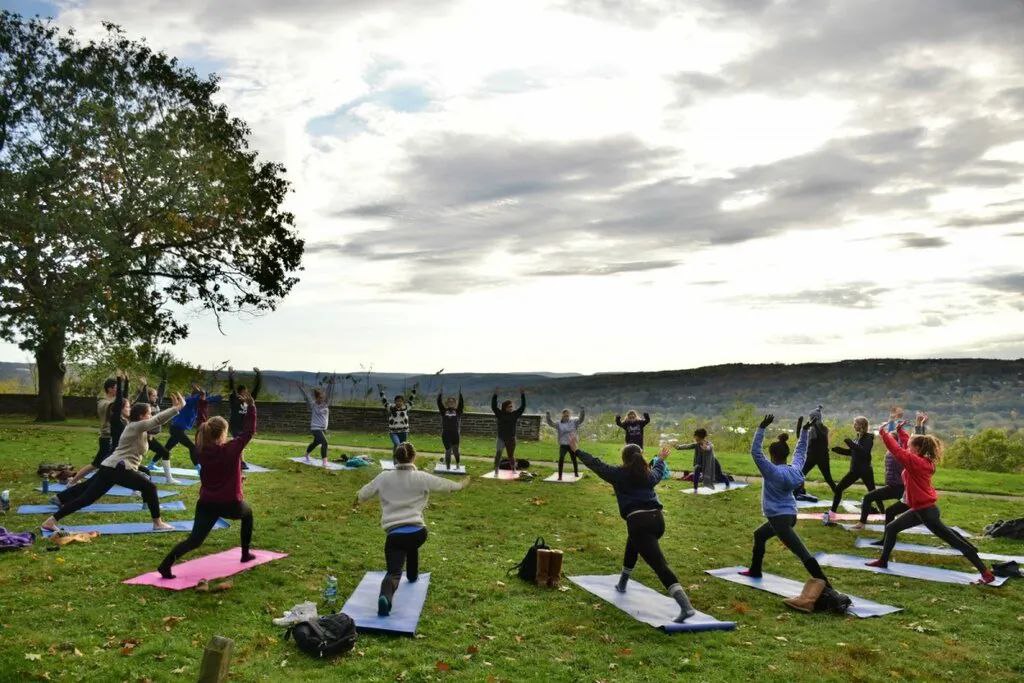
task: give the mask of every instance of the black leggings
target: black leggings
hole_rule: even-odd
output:
[[[494,459],[494,468],[496,472],[499,468],[503,450],[507,452],[508,457],[511,469],[515,469],[515,458],[516,438],[505,439],[498,437],[496,441],[496,451]]]
[[[831,490],[835,491],[836,485],[830,471],[830,458],[827,452],[823,454],[814,456],[808,455],[803,467],[803,474],[806,476],[814,467],[818,467],[823,477]],[[801,494],[806,492],[803,483],[796,492]]]
[[[328,443],[325,434],[323,430],[310,430],[313,438],[311,443],[307,446],[306,455],[308,456],[316,447],[319,444],[321,452],[321,459],[327,459],[328,449]]]
[[[797,519],[796,515],[780,515],[768,517],[766,522],[755,530],[753,536],[754,540],[752,558],[749,571],[753,576],[761,576],[763,561],[766,548],[766,542],[773,537],[777,536],[782,543],[801,561],[812,577],[828,581],[818,562],[810,553],[795,531]]]
[[[575,477],[579,477],[578,460],[576,454],[571,451],[569,445],[560,445],[559,448],[558,473],[558,478],[561,479],[563,474],[564,464],[566,454],[568,454],[571,458]]]
[[[121,463],[115,468],[101,466],[93,477],[89,481],[88,485],[82,493],[67,503],[62,503],[61,507],[54,515],[55,520],[59,520],[93,503],[108,492],[115,485],[120,485],[132,489],[140,491],[153,519],[160,518],[160,509],[156,486],[152,483],[148,477],[137,471],[128,469]]]
[[[897,538],[897,533],[922,523],[937,537],[960,552],[982,573],[988,569],[979,557],[977,548],[956,532],[948,527],[941,521],[939,507],[933,506],[919,510],[908,510],[886,525],[882,551],[880,559],[884,563],[888,562]]]
[[[149,436],[149,450],[155,454],[154,460],[159,461],[161,460],[166,461],[170,461],[170,453],[164,445],[160,443],[160,442],[156,436]]]
[[[442,441],[445,451],[444,459],[446,468],[450,469],[452,456],[454,455],[456,466],[460,465],[460,439],[458,435],[453,436],[442,433]]]
[[[112,437],[108,436],[101,436],[98,440],[98,449],[91,463],[93,467],[98,469],[101,465],[102,461],[112,453]]]
[[[247,553],[250,549],[253,529],[253,515],[251,507],[245,501],[226,503],[214,503],[199,501],[196,506],[194,524],[189,536],[173,548],[161,563],[161,567],[168,568],[183,555],[201,546],[213,528],[219,518],[241,520],[240,536],[243,553]]]
[[[380,588],[380,595],[385,596],[391,604],[399,584],[403,568],[406,572],[407,580],[413,582],[417,580],[419,571],[418,550],[426,542],[428,534],[427,530],[424,526],[419,531],[408,533],[389,533],[386,538],[384,550],[387,570]]]
[[[188,449],[190,459],[193,465],[198,465],[195,445],[190,438],[186,430],[172,424],[169,428],[170,436],[164,447],[167,453],[167,459],[169,459],[170,452],[174,447],[180,443]]]
[[[851,467],[850,471],[846,474],[834,488],[834,496],[831,508],[832,512],[836,512],[842,499],[844,491],[861,479],[869,492],[875,490],[874,473],[869,464],[859,466]],[[876,502],[880,513],[884,513],[884,507],[880,502]]]
[[[896,485],[886,485],[868,492],[862,500],[860,521],[861,525],[866,523],[870,508],[872,503],[884,500],[901,500],[905,491],[905,487],[901,484]],[[888,511],[879,503],[886,515],[886,523],[890,522],[896,515],[890,515]],[[899,512],[907,510],[905,508]],[[894,506],[890,506],[890,510]]]
[[[640,556],[651,567],[666,588],[678,583],[677,577],[668,566],[659,544],[659,540],[665,532],[665,524],[661,510],[637,511],[625,517],[628,536],[624,552],[623,569],[632,570]]]

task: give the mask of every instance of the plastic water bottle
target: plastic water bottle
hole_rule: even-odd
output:
[[[826,526],[830,525],[831,521],[830,516],[828,511],[827,511],[823,513],[822,522],[822,524]]]
[[[0,491],[0,509],[6,513],[10,508],[10,501],[9,490]]]
[[[328,607],[332,608],[336,607],[338,587],[337,579],[334,575],[329,575],[326,580],[325,588],[323,594],[325,603]]]
[[[49,478],[47,477],[43,477],[42,480],[42,492],[44,493],[48,493],[49,491]]]

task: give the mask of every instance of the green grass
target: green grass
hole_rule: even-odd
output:
[[[422,552],[423,569],[433,574],[418,638],[362,636],[354,653],[331,661],[312,660],[284,641],[269,620],[298,601],[318,598],[327,573],[338,575],[341,595],[348,596],[365,571],[381,568],[383,538],[376,504],[352,509],[355,491],[375,474],[370,471],[327,473],[287,461],[295,446],[261,443],[251,446],[249,459],[280,471],[248,476],[245,495],[256,512],[256,546],[289,552],[290,557],[236,576],[234,590],[219,595],[121,585],[120,580],[152,569],[180,535],[111,536],[51,553],[43,545],[0,556],[0,680],[194,680],[204,644],[215,634],[234,638],[233,680],[423,680],[509,681],[738,680],[1019,680],[1024,670],[1019,634],[1024,615],[1019,583],[998,589],[953,586],[839,570],[829,572],[840,591],[905,608],[905,612],[870,620],[793,613],[774,596],[708,577],[702,570],[748,562],[751,531],[761,522],[758,486],[714,497],[683,496],[679,481],[661,486],[668,529],[661,545],[699,609],[740,624],[734,632],[666,636],[570,584],[567,592],[543,591],[504,575],[538,534],[566,552],[565,573],[614,573],[619,569],[625,534],[609,487],[592,476],[573,486],[475,481],[463,493],[433,497],[427,516],[431,536]],[[14,504],[45,502],[33,473],[39,461],[87,461],[96,441],[92,432],[6,423],[0,426],[0,488],[10,488]],[[975,531],[995,519],[1020,516],[1020,501],[957,496],[941,500],[945,520]],[[811,549],[867,554],[853,548],[854,534],[803,522],[800,533]],[[766,571],[802,579],[804,568],[775,542],[766,557]],[[199,555],[237,546],[237,527],[213,533]],[[909,562],[970,570],[963,559],[904,555]],[[67,523],[142,520],[143,514],[77,515]],[[10,529],[28,529],[42,519],[11,514],[2,523]],[[1020,544],[982,540],[983,550],[1020,554]],[[182,489],[188,510],[169,514],[170,519],[189,519],[198,490]],[[642,562],[634,577],[650,587],[661,587]],[[526,457],[542,457],[550,443],[524,447]],[[469,462],[471,474],[483,473],[486,463]],[[121,642],[136,638],[140,643],[125,654]],[[616,446],[607,443],[592,450],[613,455]],[[433,447],[428,437],[415,440],[422,450]],[[440,674],[438,661],[452,668]]]

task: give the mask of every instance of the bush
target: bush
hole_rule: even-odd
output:
[[[996,472],[1024,472],[1024,436],[1018,433],[1012,434],[1006,431],[994,429],[986,429],[976,434],[960,438],[947,448],[944,460],[947,466],[973,470],[984,470]]]

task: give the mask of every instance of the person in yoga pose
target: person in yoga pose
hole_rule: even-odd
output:
[[[460,490],[470,483],[469,477],[457,482],[417,470],[415,465],[416,451],[412,444],[403,442],[393,450],[395,469],[382,472],[358,491],[356,503],[367,502],[375,496],[380,497],[381,513],[381,525],[386,534],[384,549],[386,564],[386,574],[381,584],[378,602],[378,616],[388,616],[393,606],[395,594],[404,568],[408,582],[415,582],[419,574],[419,549],[427,540],[427,529],[423,515],[430,492],[452,492]]]
[[[320,448],[322,464],[325,469],[328,464],[328,444],[325,433],[328,427],[331,402],[335,385],[335,379],[332,375],[326,382],[327,388],[326,392],[320,387],[313,388],[311,397],[303,385],[299,384],[299,389],[311,412],[310,425],[312,440],[305,450],[305,458],[308,463],[311,453],[318,445]]]
[[[185,404],[182,409],[171,421],[168,428],[170,436],[165,445],[167,458],[166,463],[169,468],[169,456],[174,447],[180,443],[188,449],[190,461],[194,467],[198,464],[195,449],[195,445],[189,436],[188,431],[192,429],[197,422],[200,398],[209,403],[219,403],[222,399],[222,395],[208,395],[198,384],[192,383],[192,393],[185,400]]]
[[[94,502],[104,495],[116,484],[139,491],[148,507],[156,530],[165,530],[174,528],[162,521],[156,487],[146,476],[139,472],[139,465],[143,456],[148,450],[148,432],[157,425],[166,423],[178,414],[186,403],[180,394],[172,394],[172,407],[153,416],[149,403],[139,403],[131,406],[129,421],[114,452],[103,460],[98,471],[82,494],[66,504],[62,504],[57,512],[43,523],[42,528],[49,531],[55,531],[60,520]]]
[[[885,457],[885,480],[883,486],[867,493],[862,501],[860,519],[852,528],[863,529],[866,524],[872,503],[887,500],[896,500],[897,502],[885,508],[885,520],[888,524],[899,514],[909,509],[902,501],[905,493],[902,477],[903,467],[887,449]],[[886,429],[890,434],[894,433],[901,447],[906,448],[910,437],[903,428],[905,422],[901,419],[903,410],[898,408],[890,413],[890,420],[886,425]],[[927,413],[918,412],[916,418],[915,434],[926,434]]]
[[[564,409],[561,413],[560,419],[557,423],[552,420],[549,412],[545,413],[546,423],[556,431],[559,447],[558,470],[558,481],[563,479],[564,462],[567,454],[571,456],[574,476],[578,478],[579,474],[577,458],[571,451],[569,447],[569,440],[572,435],[578,435],[578,429],[585,419],[585,407],[580,407],[579,418],[572,418],[571,413],[568,409]]]
[[[149,432],[149,449],[154,455],[149,469],[153,469],[162,460],[166,484],[180,484],[173,476],[169,462],[170,455],[159,439],[163,425],[159,425]],[[154,414],[160,412],[166,389],[166,378],[163,378],[157,388],[150,387],[143,377],[141,389],[134,402],[139,403],[144,402],[149,404]]]
[[[520,388],[520,405],[518,409],[513,409],[513,403],[510,399],[503,401],[499,410],[498,399],[498,388],[496,387],[491,400],[492,411],[495,415],[497,428],[496,451],[494,459],[494,475],[498,475],[503,451],[507,452],[510,468],[513,473],[517,472],[515,455],[516,441],[516,425],[526,409],[526,399],[524,389]]]
[[[379,395],[384,408],[388,422],[389,436],[394,449],[401,443],[408,441],[410,424],[409,411],[414,403],[417,395],[418,385],[414,385],[407,400],[404,395],[396,395],[392,403],[386,398],[383,385],[378,384]]]
[[[803,466],[803,472],[804,478],[814,467],[818,468],[834,495],[836,484],[830,472],[829,439],[829,429],[824,423],[822,417],[822,406],[818,405],[816,409],[809,412],[809,434],[806,461]],[[795,492],[797,499],[813,498],[807,495],[804,483],[801,483],[799,487]]]
[[[611,466],[578,448],[578,437],[574,433],[569,440],[570,450],[599,477],[612,485],[617,501],[620,515],[626,522],[627,536],[622,573],[615,590],[626,593],[628,581],[640,556],[651,567],[681,609],[675,621],[681,623],[696,613],[676,576],[669,567],[660,547],[659,540],[665,533],[665,525],[661,503],[654,489],[661,480],[669,450],[667,446],[663,447],[651,467],[644,458],[641,447],[636,444],[626,444],[621,451],[622,466]]]
[[[437,394],[437,406],[441,419],[441,433],[442,443],[445,450],[444,459],[446,469],[451,469],[451,460],[454,455],[456,469],[460,466],[460,450],[461,420],[464,409],[464,399],[460,388],[457,399],[450,396],[443,402],[443,389]]]
[[[157,568],[164,579],[173,579],[172,567],[183,555],[201,546],[219,518],[241,520],[241,562],[249,562],[255,557],[250,552],[253,528],[253,515],[251,507],[244,501],[242,483],[242,453],[256,431],[257,414],[254,397],[241,387],[237,392],[237,399],[246,405],[241,431],[229,441],[229,422],[219,416],[211,418],[199,426],[196,435],[197,459],[200,465],[200,489],[192,530],[187,538],[173,547]]]
[[[802,468],[805,462],[809,439],[809,432],[814,428],[810,422],[802,426],[802,417],[798,423],[799,437],[792,464],[786,464],[789,453],[788,434],[782,433],[769,447],[770,462],[764,455],[762,446],[766,429],[774,420],[774,416],[768,413],[757,427],[751,447],[751,455],[763,478],[762,499],[762,510],[767,521],[754,531],[752,558],[749,568],[738,573],[760,579],[767,540],[777,537],[802,563],[811,576],[828,584],[828,580],[816,559],[812,556],[795,530],[797,519],[797,506],[794,492],[804,479]],[[803,609],[804,605],[795,602],[792,606]]]
[[[676,450],[694,450],[692,482],[694,493],[698,490],[699,483],[703,482],[705,486],[714,489],[716,482],[723,482],[726,488],[730,488],[730,480],[725,474],[714,454],[713,444],[708,440],[707,430],[703,428],[697,428],[693,434],[695,441],[688,444],[680,444],[676,446]]]
[[[858,481],[862,481],[869,492],[875,490],[874,474],[871,456],[874,440],[866,417],[861,416],[854,419],[853,426],[857,437],[856,441],[847,437],[844,441],[846,448],[837,446],[832,448],[832,452],[851,458],[850,469],[834,488],[834,495],[830,510],[824,514],[824,523],[831,524],[837,521],[837,512],[845,490]],[[884,513],[884,508],[878,501],[879,512]]]
[[[254,376],[253,388],[249,391],[243,383],[236,386],[233,367],[229,367],[228,374],[229,393],[228,397],[229,405],[229,416],[228,420],[229,432],[232,438],[238,437],[243,432],[246,421],[245,417],[247,409],[247,403],[243,400],[242,395],[251,395],[253,401],[257,399],[261,387],[262,377],[259,368],[253,368]],[[241,464],[242,470],[249,469],[243,457]]]
[[[125,397],[129,389],[128,377],[118,373],[115,383],[113,400],[100,400],[106,406],[105,425],[107,433],[107,443],[102,445],[91,463],[78,470],[68,482],[66,488],[50,498],[50,503],[59,506],[69,503],[83,494],[91,483],[86,477],[90,472],[94,472],[100,468],[103,460],[117,447],[129,417],[130,406]]]
[[[626,419],[624,422],[618,414],[615,418],[615,424],[620,428],[624,430],[625,444],[634,444],[642,448],[644,447],[644,429],[650,423],[651,419],[648,413],[644,412],[641,420],[635,410],[629,410],[626,415]]]
[[[905,498],[908,509],[886,525],[881,556],[877,559],[866,564],[873,567],[886,567],[900,532],[920,524],[924,525],[938,538],[959,551],[977,568],[981,575],[978,583],[986,584],[994,581],[994,575],[979,557],[977,548],[942,522],[937,502],[938,496],[932,484],[932,478],[942,454],[943,442],[931,435],[916,434],[909,439],[907,448],[903,448],[882,424],[878,431],[886,447],[904,467],[902,475],[905,488]]]

